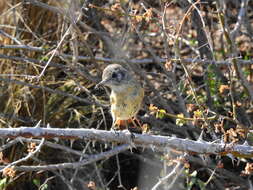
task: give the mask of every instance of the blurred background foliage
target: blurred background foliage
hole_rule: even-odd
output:
[[[146,95],[138,117],[144,125],[145,133],[174,136],[197,140],[202,130],[204,140],[211,141],[242,143],[246,141],[252,144],[252,119],[253,115],[251,90],[253,79],[252,69],[253,43],[253,1],[208,1],[198,1],[192,4],[187,1],[141,1],[59,0],[7,0],[0,3],[0,127],[35,126],[40,120],[44,126],[64,128],[93,128],[109,130],[112,122],[108,107],[109,103],[108,89],[103,90],[94,88],[101,78],[101,72],[109,63],[120,63],[133,72],[144,86]],[[2,176],[0,183],[0,189],[120,189],[117,174],[117,158],[120,162],[122,182],[126,189],[151,189],[154,184],[172,168],[173,159],[182,154],[177,152],[162,153],[136,149],[134,153],[126,152],[120,155],[77,170],[68,170],[52,172],[23,172]],[[218,158],[211,156],[202,157],[192,154],[184,171],[184,177],[179,178],[174,189],[248,189],[251,183],[251,159],[244,159],[224,157]],[[32,159],[22,164],[31,165],[78,161],[79,157],[63,151],[48,147],[42,149],[36,159]],[[107,150],[111,145],[90,142],[61,140],[54,139],[50,141],[88,154],[92,154]],[[27,152],[31,144],[20,143],[1,152],[1,163],[7,164],[23,157]],[[235,68],[240,62],[242,66],[238,66],[244,77],[239,76]],[[166,190],[171,181],[169,181],[161,187]],[[9,139],[1,139],[1,145],[7,143]],[[240,22],[241,11],[245,11]],[[211,176],[215,169],[216,177]],[[240,29],[234,30],[238,24]]]

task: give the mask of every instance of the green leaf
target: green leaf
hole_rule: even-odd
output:
[[[7,178],[2,178],[4,179],[0,179],[0,190],[2,190],[6,187],[7,183]]]
[[[177,114],[178,117],[181,117],[176,119],[176,125],[180,126],[180,127],[186,124],[186,120],[184,119],[184,115],[181,113],[181,114]],[[182,119],[181,119],[182,118]]]
[[[164,118],[165,114],[166,114],[166,110],[162,109],[160,109],[156,114],[156,118],[160,118],[160,119]]]
[[[40,185],[40,180],[38,179],[33,179],[33,183],[37,186],[39,187]]]

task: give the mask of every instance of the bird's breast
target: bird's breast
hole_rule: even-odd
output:
[[[114,117],[118,119],[125,120],[126,120],[132,117],[139,111],[144,95],[144,91],[142,87],[140,86],[133,85],[129,85],[122,91],[118,92],[112,91],[111,94],[110,98],[111,104],[111,111]]]

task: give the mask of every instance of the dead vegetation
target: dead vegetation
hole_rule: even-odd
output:
[[[157,135],[172,136],[188,139],[224,143],[242,144],[246,142],[251,146],[252,142],[253,59],[253,10],[253,2],[248,0],[232,1],[225,0],[209,1],[196,1],[192,3],[185,1],[96,1],[12,0],[0,1],[0,122],[1,128],[17,128],[23,126],[35,126],[41,121],[40,126],[56,128],[92,128],[110,130],[112,120],[108,109],[109,101],[106,91],[93,88],[101,80],[101,73],[106,64],[119,63],[133,72],[144,86],[146,96],[138,116],[143,124],[143,132]],[[1,139],[2,151],[0,157],[3,167],[21,159],[17,165],[23,164],[32,166],[62,163],[76,163],[82,161],[90,155],[98,155],[109,150],[113,152],[110,157],[78,168],[28,172],[16,171],[14,166],[4,168],[0,182],[0,189],[156,189],[252,189],[252,159],[226,155],[218,157],[211,155],[201,155],[191,152],[186,153],[170,150],[163,152],[150,149],[135,149],[126,152],[127,147],[82,140],[64,140],[54,139],[40,141],[20,138],[19,140]]]

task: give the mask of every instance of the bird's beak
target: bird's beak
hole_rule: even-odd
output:
[[[109,80],[110,79],[105,79],[103,80],[95,86],[95,89],[102,87],[100,86],[105,86],[106,84]]]

